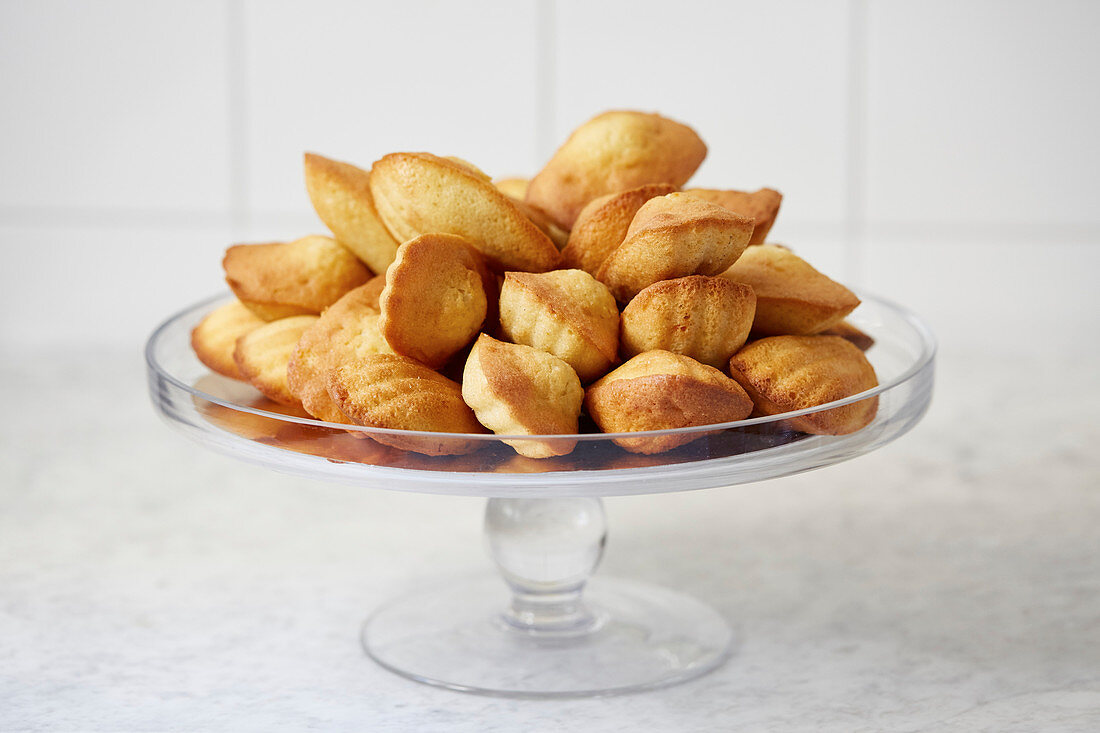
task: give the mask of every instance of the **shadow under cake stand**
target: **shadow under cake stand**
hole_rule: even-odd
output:
[[[696,428],[624,434],[578,434],[575,451],[566,456],[541,460],[522,458],[505,441],[536,440],[528,436],[463,435],[383,430],[325,423],[267,400],[249,385],[212,374],[192,354],[189,333],[207,313],[232,298],[218,295],[172,316],[153,333],[145,349],[152,402],[167,422],[193,439],[228,455],[284,472],[371,488],[488,497],[484,534],[500,575],[429,589],[387,603],[373,613],[363,626],[362,643],[368,655],[387,669],[417,681],[466,692],[527,697],[566,697],[614,694],[668,685],[696,677],[724,663],[734,646],[730,626],[714,609],[690,596],[650,584],[601,577],[589,584],[606,542],[606,523],[601,497],[705,489],[781,477],[837,463],[872,451],[910,430],[925,413],[932,395],[935,346],[931,333],[916,316],[885,300],[861,293],[864,302],[850,320],[876,340],[866,354],[876,369],[881,386],[849,398],[801,412]],[[809,436],[790,427],[787,418],[864,400],[878,400],[877,416],[866,428],[845,436]],[[664,439],[699,435],[688,444],[654,455],[631,454],[614,443],[615,438]],[[472,439],[482,445],[466,455],[432,457],[394,447],[412,440],[435,446]]]

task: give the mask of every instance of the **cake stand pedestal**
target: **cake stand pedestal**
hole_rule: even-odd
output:
[[[604,695],[667,685],[701,675],[722,663],[732,648],[732,634],[725,620],[712,608],[684,594],[648,584],[610,579],[588,582],[601,557],[607,536],[602,500],[594,498],[526,499],[489,499],[484,523],[488,547],[504,579],[489,576],[421,592],[383,605],[366,622],[361,639],[368,654],[384,667],[417,681],[468,692],[533,697]]]
[[[204,316],[228,298],[221,296],[198,303],[170,318],[153,333],[145,350],[152,404],[169,424],[212,449],[282,472],[349,483],[358,487],[488,497],[484,536],[500,577],[462,580],[391,601],[375,611],[364,624],[361,641],[368,655],[387,669],[416,681],[467,692],[522,697],[570,697],[614,694],[678,683],[712,670],[730,656],[734,637],[724,618],[706,604],[675,591],[631,581],[591,577],[602,555],[607,535],[602,497],[714,488],[789,475],[837,463],[872,451],[910,430],[926,412],[932,394],[935,346],[930,332],[918,318],[887,301],[862,293],[863,303],[852,321],[876,340],[868,354],[881,383],[875,389],[808,410],[717,425],[629,434],[631,438],[693,435],[687,445],[653,456],[632,455],[616,445],[614,434],[576,434],[577,448],[567,457],[541,460],[521,459],[501,436],[418,433],[324,423],[266,401],[250,386],[210,374],[190,351],[189,333]],[[876,400],[877,414],[869,426],[845,436],[806,435],[790,427],[787,417],[827,410],[863,400]],[[484,446],[467,455],[429,457],[388,447],[391,437],[407,441],[419,437],[434,445],[480,440]],[[509,440],[536,440],[527,436],[507,436]]]

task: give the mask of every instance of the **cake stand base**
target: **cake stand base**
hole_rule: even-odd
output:
[[[602,578],[591,581],[586,590],[587,622],[565,630],[535,632],[516,626],[502,610],[508,606],[509,591],[500,578],[491,576],[450,587],[411,595],[383,606],[372,615],[363,627],[362,642],[367,654],[385,668],[416,681],[465,692],[490,695],[543,698],[613,695],[678,683],[706,673],[723,663],[731,652],[733,635],[725,620],[712,608],[686,595],[646,583]]]

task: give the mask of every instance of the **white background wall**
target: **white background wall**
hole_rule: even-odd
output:
[[[788,243],[827,273],[906,303],[932,321],[945,349],[1019,353],[1047,349],[1096,354],[1100,327],[1100,100],[1100,2],[1059,0],[879,2],[865,0],[693,2],[551,0],[432,2],[201,0],[197,2],[0,0],[0,350],[72,344],[136,349],[156,322],[181,306],[222,289],[219,255],[229,243],[321,232],[301,185],[300,154],[307,149],[366,165],[389,150],[411,149],[461,155],[496,176],[534,173],[574,126],[607,107],[652,109],[693,124],[712,151],[695,181],[711,186],[780,188],[787,196],[772,239]]]

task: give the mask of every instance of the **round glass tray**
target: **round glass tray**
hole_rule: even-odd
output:
[[[373,488],[488,497],[485,526],[490,553],[502,578],[461,582],[387,603],[368,619],[363,631],[364,649],[380,664],[411,679],[467,692],[532,697],[603,695],[657,687],[689,679],[716,667],[729,656],[734,640],[727,622],[709,606],[674,591],[634,582],[596,579],[582,596],[607,540],[601,497],[704,489],[775,478],[826,466],[864,454],[908,432],[926,412],[932,396],[935,344],[929,329],[914,315],[884,299],[861,293],[862,304],[848,320],[875,340],[866,355],[876,370],[880,386],[857,395],[808,410],[701,427],[621,434],[589,432],[566,436],[502,436],[396,431],[322,422],[266,399],[250,386],[212,373],[191,352],[190,332],[207,313],[232,298],[227,295],[207,299],[169,318],[152,334],[145,350],[152,403],[169,424],[214,450],[279,471]],[[863,429],[844,436],[810,435],[799,431],[790,419],[866,400],[877,401],[876,417]],[[570,454],[542,460],[520,457],[509,441],[577,442]],[[630,452],[621,445],[640,445],[649,452]],[[456,455],[426,455],[415,448]]]
[[[448,434],[393,431],[321,422],[265,398],[251,386],[212,373],[192,354],[189,333],[205,314],[230,298],[211,298],[174,315],[154,332],[146,348],[149,384],[154,405],[175,427],[212,448],[280,471],[393,490],[500,497],[624,495],[702,489],[768,479],[813,469],[860,455],[901,435],[920,419],[931,397],[935,345],[929,331],[915,316],[884,300],[863,294],[863,303],[849,320],[876,340],[867,353],[881,385],[858,395],[813,409],[710,426],[624,434],[585,433],[558,438],[578,441],[570,455],[546,459],[525,459],[503,441],[543,441],[546,437]],[[788,418],[867,399],[878,399],[878,414],[868,427],[846,436],[810,436],[791,427]],[[700,437],[674,449],[651,455],[628,452],[615,443],[625,438],[682,439],[689,435]],[[418,440],[433,448],[464,450],[473,442],[477,449],[463,455],[431,456],[383,444]]]

